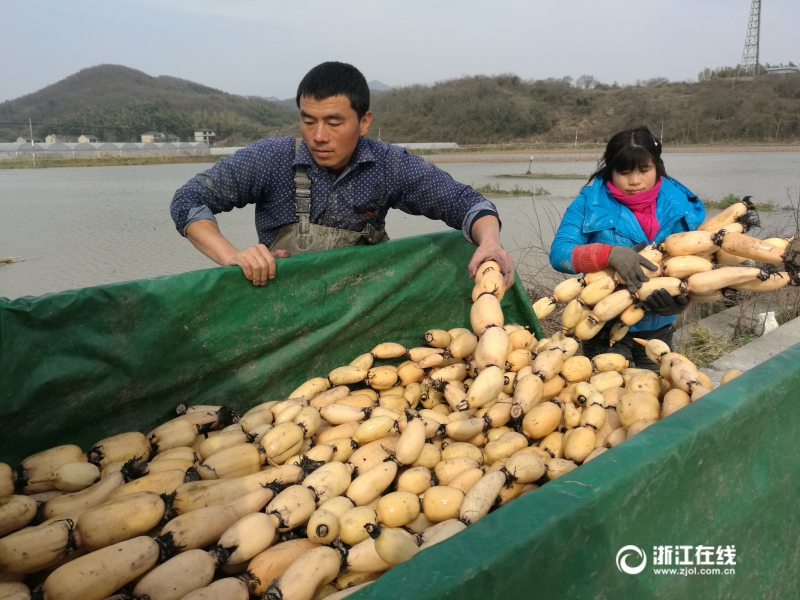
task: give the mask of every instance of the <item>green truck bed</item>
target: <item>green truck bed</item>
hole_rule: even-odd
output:
[[[295,257],[280,263],[279,279],[259,289],[244,281],[237,268],[212,270],[0,302],[0,460],[14,465],[31,453],[62,443],[76,443],[87,450],[100,438],[131,429],[146,431],[172,416],[177,403],[227,404],[241,410],[268,400],[284,397],[307,378],[323,375],[385,340],[419,346],[425,329],[467,326],[472,285],[464,270],[473,250],[455,231],[363,247]],[[791,441],[800,427],[800,413],[794,405],[800,394],[800,347],[796,346],[573,472],[497,510],[462,533],[395,568],[352,599],[531,598],[800,598],[800,551],[797,544],[800,495],[800,458]],[[503,300],[506,320],[539,328],[519,280]],[[628,575],[618,568],[617,553],[625,546],[637,546],[647,559],[643,572]],[[632,549],[626,564],[634,567],[641,561]],[[673,565],[653,564],[667,552]],[[655,568],[675,568],[676,574],[655,574]],[[720,574],[701,574],[702,569],[718,569]]]

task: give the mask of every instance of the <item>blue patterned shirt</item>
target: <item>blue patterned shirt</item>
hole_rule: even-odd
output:
[[[272,243],[283,225],[297,222],[294,203],[294,164],[308,165],[308,175],[312,182],[311,222],[352,231],[362,231],[369,221],[376,229],[384,231],[386,214],[390,208],[397,208],[407,213],[443,221],[452,228],[461,229],[465,238],[473,244],[470,232],[475,219],[488,214],[497,215],[496,207],[469,186],[457,182],[447,173],[400,147],[367,138],[360,138],[349,164],[338,178],[316,164],[303,141],[295,154],[295,142],[293,136],[260,140],[220,160],[211,168],[195,176],[175,193],[171,205],[171,215],[179,232],[184,235],[188,224],[201,219],[215,220],[214,215],[255,203],[255,221],[259,242],[268,246]]]

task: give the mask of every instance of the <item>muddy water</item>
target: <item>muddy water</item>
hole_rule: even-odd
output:
[[[14,298],[94,285],[172,274],[215,266],[175,231],[168,209],[173,192],[207,164],[180,165],[0,170],[0,257],[20,256],[24,262],[0,266],[0,296]],[[528,167],[527,156],[502,155],[515,162],[441,162],[439,166],[464,183],[480,186],[488,184],[504,189],[542,187],[550,192],[551,196],[493,196],[503,219],[502,242],[530,277],[547,262],[540,249],[549,245],[561,215],[585,182],[577,179],[519,179],[505,176],[524,173]],[[780,205],[788,203],[787,189],[796,202],[800,191],[800,153],[745,153],[737,154],[676,154],[665,156],[667,171],[705,199],[719,199],[729,193],[748,195]],[[256,243],[252,206],[218,216],[223,233],[239,248]],[[447,229],[444,224],[392,210],[386,223],[393,239]],[[533,172],[588,175],[595,164],[583,155],[568,163],[563,155],[557,155],[557,161],[532,163]],[[762,220],[769,233],[795,225],[788,223],[791,212],[762,213]]]

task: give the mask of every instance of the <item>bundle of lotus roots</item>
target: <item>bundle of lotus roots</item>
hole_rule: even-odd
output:
[[[647,353],[662,372],[632,369],[621,355],[577,356],[578,341],[562,334],[538,341],[525,327],[505,323],[500,302],[504,289],[500,267],[491,261],[478,268],[469,328],[424,331],[424,345],[408,348],[393,342],[381,343],[348,364],[306,381],[285,399],[264,402],[239,415],[223,406],[179,406],[178,415],[149,432],[125,431],[98,441],[88,452],[70,443],[27,456],[16,469],[0,462],[0,598],[44,597],[49,600],[149,599],[154,600],[245,600],[251,596],[273,600],[339,599],[378,579],[384,572],[456,534],[498,508],[575,469],[712,390],[711,382],[686,359],[657,341],[646,342]]]
[[[628,328],[643,318],[645,311],[644,302],[655,290],[664,289],[672,296],[686,295],[695,302],[712,302],[724,299],[727,290],[771,291],[800,283],[800,253],[787,249],[793,238],[773,238],[762,240],[746,235],[751,226],[758,226],[759,220],[753,204],[747,196],[743,201],[733,205],[706,221],[695,231],[670,235],[661,243],[648,246],[638,253],[657,266],[655,271],[643,268],[649,279],[633,294],[625,286],[625,281],[611,268],[564,280],[555,287],[552,295],[537,300],[532,306],[539,320],[551,314],[560,303],[566,303],[562,316],[563,332],[580,340],[588,340],[597,335],[608,322],[613,324],[609,340],[611,347],[628,333]],[[763,264],[759,266],[743,266],[748,260]]]

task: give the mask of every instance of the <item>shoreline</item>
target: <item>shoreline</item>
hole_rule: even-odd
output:
[[[528,145],[503,144],[499,145],[480,145],[462,146],[458,148],[410,150],[410,153],[420,156],[433,163],[526,163],[533,156],[532,162],[597,162],[605,146],[601,144],[588,144],[566,147],[562,144],[532,146]],[[32,169],[68,167],[134,166],[203,163],[214,163],[225,155],[208,154],[202,155],[131,156],[127,157],[113,156],[89,158],[43,158],[38,154],[35,168],[31,157],[0,159],[0,170],[15,169]],[[769,144],[753,145],[731,145],[713,146],[705,145],[664,148],[664,153],[678,153],[697,154],[701,153],[788,152],[800,152],[800,145],[773,145]]]
[[[461,145],[457,148],[408,150],[413,153],[425,156],[429,155],[478,153],[491,154],[601,154],[605,148],[605,144],[597,143],[590,144],[586,143],[575,146],[571,144],[556,143],[551,145],[545,144],[520,144],[510,143],[504,144]],[[715,145],[680,145],[664,146],[664,153],[762,152],[800,152],[800,144],[741,144],[734,143]]]
[[[413,152],[433,163],[454,163],[477,162],[497,163],[558,162],[596,162],[601,156],[605,146],[600,144],[565,148],[561,145],[552,148],[540,147],[476,146],[469,146],[446,150],[423,150]],[[684,154],[774,152],[784,153],[791,152],[800,152],[800,145],[765,145],[731,145],[711,146],[707,145],[664,148],[664,153]],[[468,156],[471,154],[489,154],[495,156]]]
[[[0,170],[7,169],[35,169],[69,167],[131,166],[203,163],[214,163],[222,156],[214,155],[179,155],[177,156],[136,156],[124,157],[114,156],[95,158],[69,158],[65,159],[59,158],[42,158],[38,155],[35,168],[32,158],[20,158],[0,159]]]

